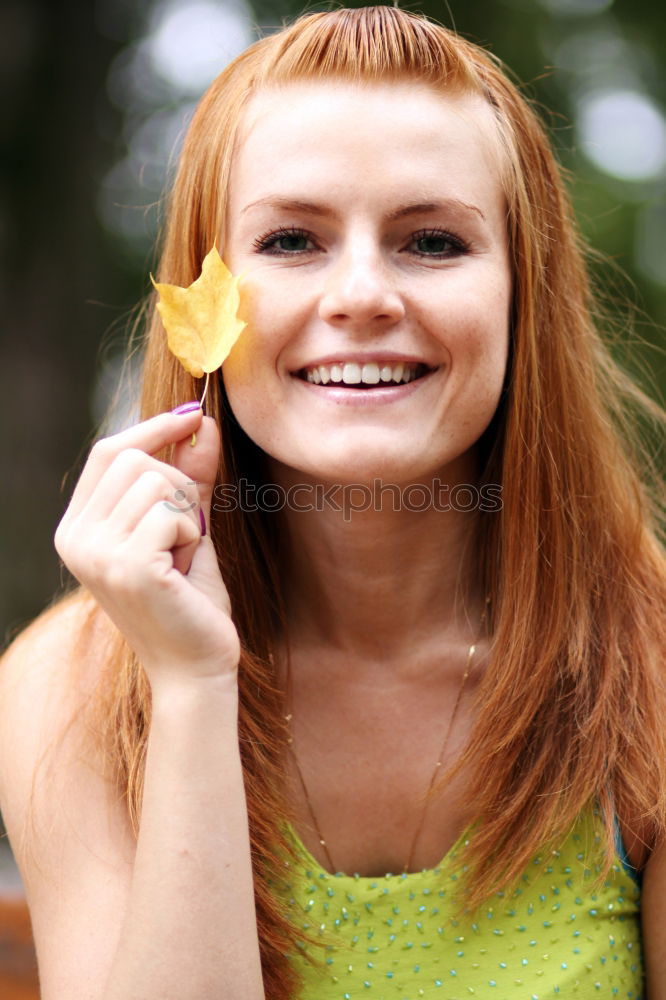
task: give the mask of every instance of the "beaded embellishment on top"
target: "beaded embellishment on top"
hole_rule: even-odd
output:
[[[462,919],[452,899],[453,891],[465,872],[464,850],[470,840],[464,834],[436,869],[374,878],[331,874],[323,870],[289,827],[302,864],[284,866],[285,878],[272,884],[296,925],[324,943],[323,949],[305,943],[291,958],[304,980],[297,1000],[427,1000],[543,1000],[549,998],[641,1000],[643,979],[640,930],[640,889],[617,857],[604,883],[598,884],[599,867],[588,862],[600,840],[598,818],[586,813],[558,852],[535,858],[515,891],[499,894],[471,920]]]

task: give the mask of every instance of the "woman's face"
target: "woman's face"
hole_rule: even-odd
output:
[[[497,408],[506,368],[511,285],[506,232],[506,209],[499,176],[500,154],[489,107],[478,97],[439,94],[427,86],[408,82],[366,85],[306,83],[262,92],[251,103],[244,119],[243,138],[232,168],[224,258],[235,275],[244,272],[242,316],[249,324],[222,367],[230,406],[243,429],[273,460],[272,471],[278,476],[282,465],[321,482],[368,483],[378,477],[397,484],[456,471],[458,480],[475,473],[475,445]]]

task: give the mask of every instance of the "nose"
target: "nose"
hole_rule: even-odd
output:
[[[325,286],[319,302],[319,317],[329,323],[346,325],[350,327],[373,325],[392,325],[400,321],[405,315],[404,303],[391,278],[390,271],[378,247],[366,246],[343,251],[328,273]]]

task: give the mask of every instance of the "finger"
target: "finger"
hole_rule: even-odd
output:
[[[190,515],[196,526],[200,525],[198,512],[199,498],[196,485],[187,480],[181,474],[167,466],[172,475],[165,475],[159,470],[150,468],[145,470],[123,493],[120,499],[109,512],[107,517],[113,533],[120,537],[130,534],[137,526],[148,510],[155,504],[161,501],[171,512],[183,515]],[[85,513],[88,517],[90,503]],[[177,486],[173,482],[177,474]]]
[[[198,429],[202,419],[201,408],[188,413],[182,414],[165,413],[149,419],[116,434],[98,441],[93,447],[73,493],[67,513],[75,516],[82,510],[102,476],[119,454],[127,449],[138,449],[151,456],[170,444],[191,438],[193,432]]]
[[[208,522],[213,491],[218,475],[221,440],[219,429],[215,420],[209,417],[204,417],[196,436],[196,445],[192,447],[190,441],[181,441],[176,447],[173,458],[174,465],[190,480],[196,482],[203,512]]]
[[[173,567],[183,575],[188,575],[194,558],[196,553],[200,547],[201,539],[200,528],[197,517],[197,523],[194,529],[195,536],[193,540],[181,545],[175,546],[171,551],[173,562]]]
[[[162,576],[176,568],[182,573],[186,573],[201,538],[200,527],[191,516],[170,510],[160,501],[152,506],[143,516],[134,530],[128,543],[131,547],[135,571],[139,579],[145,575],[147,584],[154,583],[155,572]]]
[[[178,470],[166,463],[157,460],[137,449],[127,449],[116,457],[97,483],[80,515],[69,509],[66,517],[85,516],[86,520],[104,520],[111,516],[135,483],[144,475],[150,473],[156,483],[160,481],[164,495],[155,493],[154,500],[162,498],[166,499],[169,491],[175,498],[176,493],[196,489],[196,485],[189,480]]]

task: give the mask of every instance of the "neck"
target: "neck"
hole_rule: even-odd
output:
[[[437,659],[441,659],[442,644],[467,646],[477,639],[485,595],[476,587],[472,552],[478,512],[436,509],[432,504],[424,510],[408,509],[383,496],[381,505],[369,504],[372,509],[336,510],[329,505],[322,510],[284,510],[285,523],[283,560],[290,648],[310,651],[325,649],[351,672],[361,663],[384,672],[392,662],[401,671],[419,670],[428,660],[427,650],[430,644]],[[285,489],[305,479],[301,474],[281,467],[270,471]],[[421,506],[422,493],[412,487],[413,506]],[[348,497],[359,508],[361,497],[359,490]],[[419,485],[433,493],[433,481],[424,480]],[[336,493],[337,504],[343,505],[342,492]],[[454,481],[475,482],[464,477]]]

